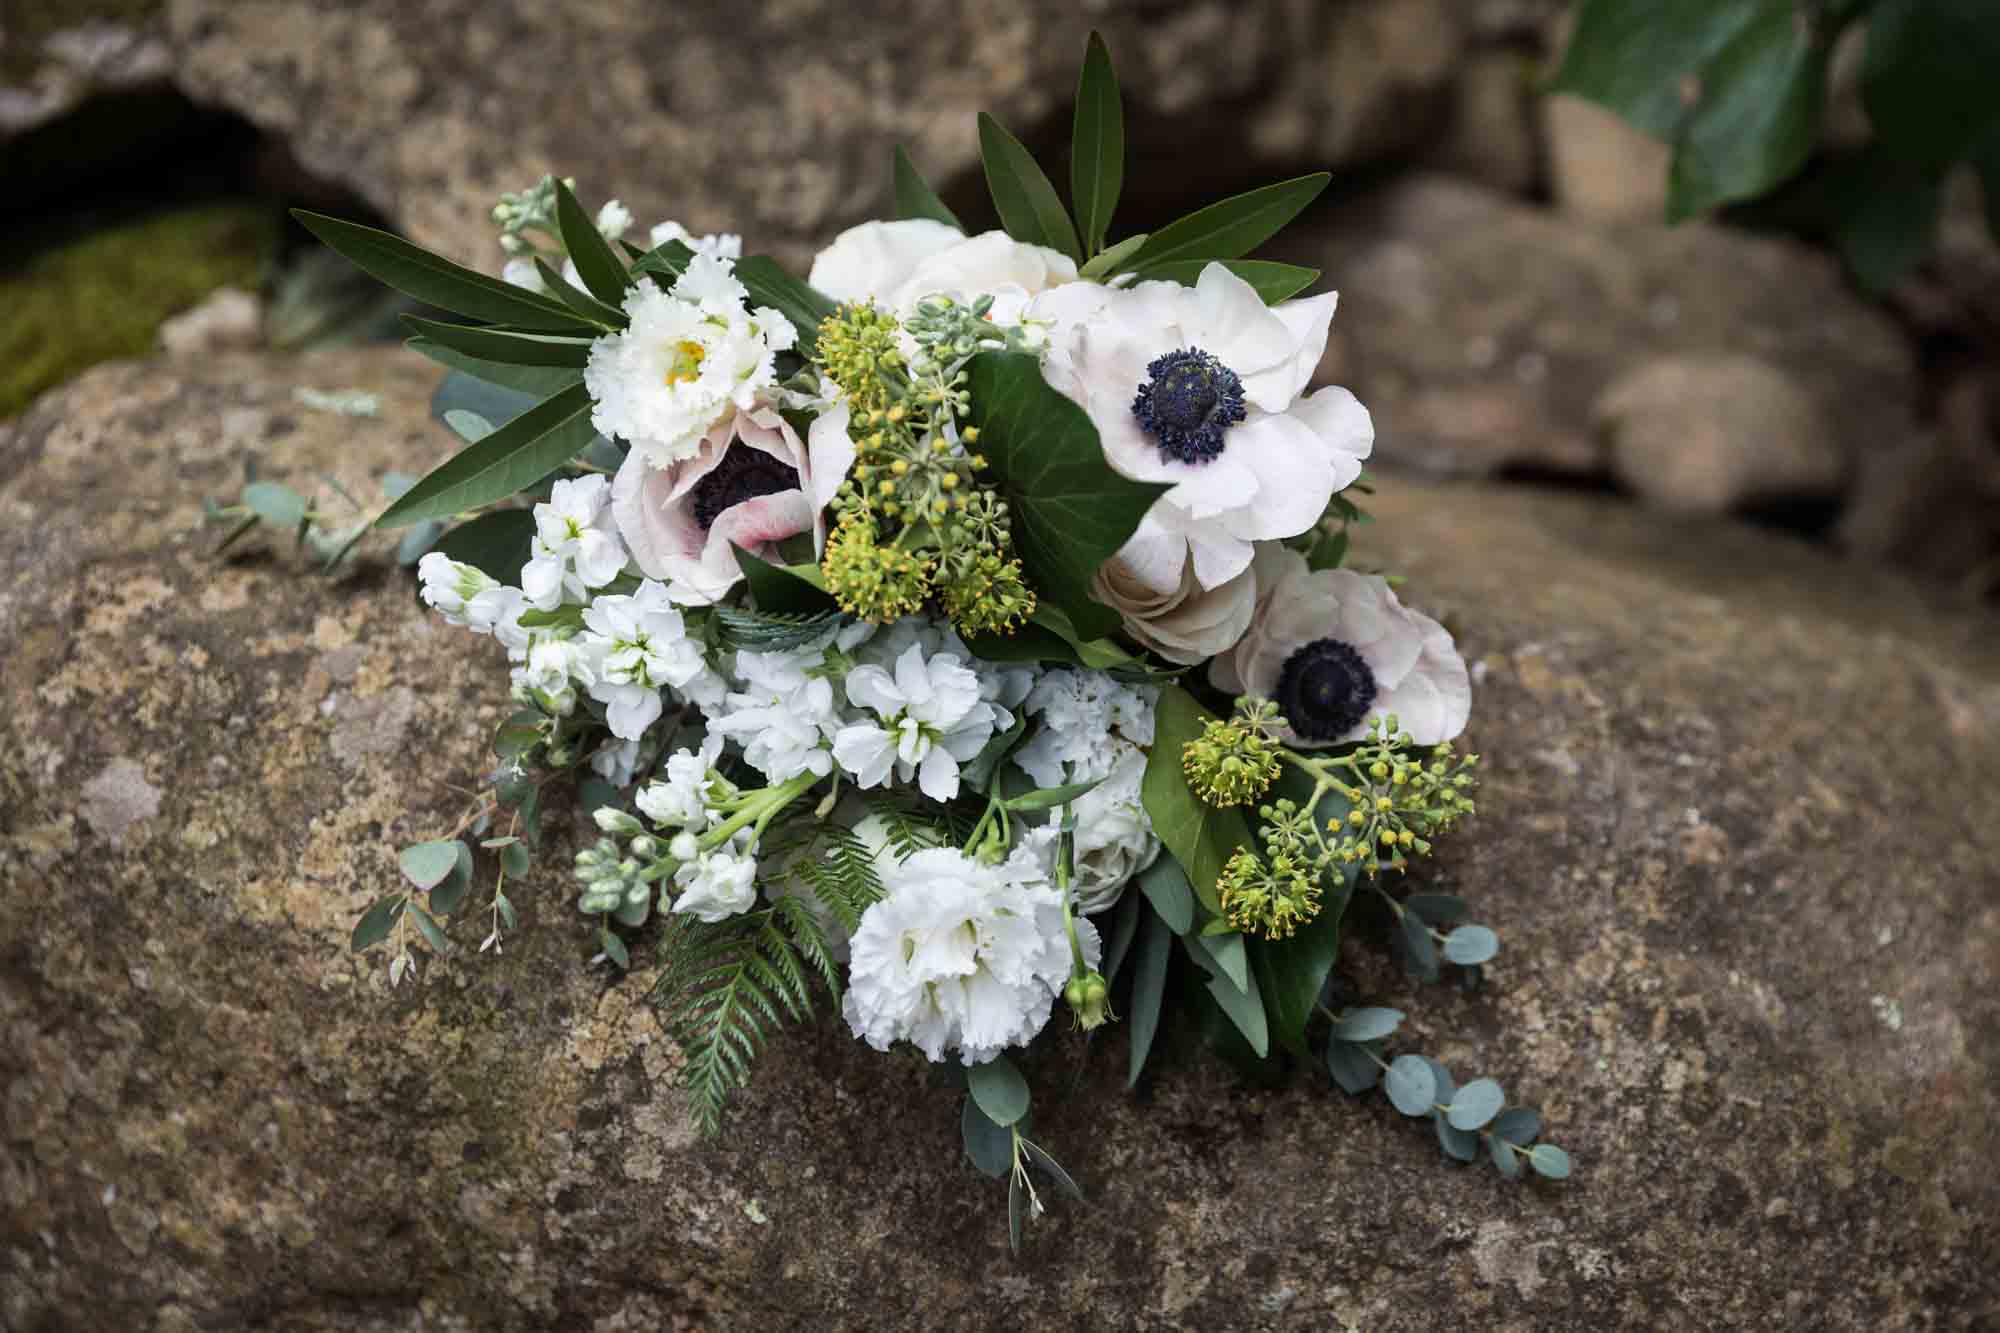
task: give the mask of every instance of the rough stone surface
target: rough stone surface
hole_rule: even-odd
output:
[[[419,242],[464,261],[496,266],[500,257],[487,214],[500,191],[519,189],[552,169],[575,177],[587,200],[621,196],[644,223],[672,216],[698,231],[739,231],[751,247],[797,263],[843,227],[887,209],[891,145],[901,141],[940,188],[977,164],[976,112],[987,109],[1020,135],[1061,114],[1063,133],[1087,31],[1104,28],[1135,115],[1182,118],[1261,91],[1295,53],[1283,2],[1077,5],[1054,0],[1006,6],[819,0],[737,6],[622,0],[576,7],[515,0],[366,0],[332,6],[312,0],[173,0],[169,11],[178,82],[197,99],[229,107],[287,140],[304,168],[356,190]]]
[[[1417,177],[1342,203],[1321,222],[1280,238],[1287,257],[1319,266],[1342,299],[1321,377],[1350,385],[1374,413],[1383,456],[1435,471],[1484,474],[1513,466],[1587,475],[1603,471],[1605,453],[1590,424],[1596,398],[1619,374],[1656,356],[1686,353],[1751,355],[1773,366],[1822,407],[1841,455],[1850,460],[1901,446],[1912,434],[1912,350],[1891,319],[1850,292],[1831,258],[1798,244],[1705,225],[1596,227],[1533,208],[1479,187],[1438,177]]]
[[[247,350],[258,345],[262,337],[262,303],[256,295],[237,287],[222,287],[198,305],[165,321],[160,327],[158,335],[160,351],[169,358],[192,359],[221,352]]]
[[[1576,217],[1599,222],[1656,222],[1664,216],[1671,149],[1666,143],[1642,132],[1599,104],[1567,94],[1552,94],[1539,99],[1539,114],[1548,155],[1551,190],[1559,207]]]
[[[362,495],[386,469],[419,470],[447,447],[424,413],[429,370],[406,353],[374,350],[94,369],[0,434],[0,937],[0,1323],[11,1329],[519,1329],[957,1327],[1502,1329],[1977,1328],[2000,1308],[1990,1253],[2000,1135],[2000,838],[1977,798],[2000,787],[2000,654],[1990,622],[1929,611],[1909,586],[1794,544],[1597,500],[1385,478],[1366,555],[1407,570],[1411,599],[1444,616],[1479,669],[1474,744],[1490,758],[1481,819],[1427,876],[1502,930],[1506,948],[1478,994],[1411,987],[1358,930],[1342,965],[1356,992],[1413,1013],[1412,1043],[1539,1106],[1580,1169],[1567,1187],[1519,1186],[1443,1163],[1429,1132],[1308,1072],[1277,1088],[1248,1084],[1198,1049],[1169,1050],[1146,1097],[1126,1098],[1116,1032],[1082,1071],[1073,1038],[1036,1061],[1037,1131],[1092,1196],[1033,1225],[1023,1261],[1006,1257],[1004,1193],[958,1160],[958,1100],[919,1059],[868,1052],[831,1019],[779,1041],[718,1142],[697,1142],[672,1083],[677,1061],[643,1002],[648,972],[620,981],[588,968],[553,820],[542,867],[514,890],[524,928],[501,957],[474,954],[482,916],[453,927],[458,953],[392,993],[379,958],[348,955],[350,923],[395,878],[394,848],[450,828],[504,705],[494,645],[428,619],[379,551],[339,583],[298,568],[281,540],[218,559],[199,502],[239,483],[245,460],[303,486],[325,470]],[[297,383],[376,391],[379,419],[307,413],[291,399]]]
[[[173,60],[154,4],[144,0],[15,0],[21,12],[0,15],[0,143],[61,117],[92,96],[166,84]]]
[[[1635,367],[1608,386],[1595,407],[1593,420],[1608,443],[1611,471],[1618,481],[1651,504],[1674,510],[1720,513],[1746,504],[1839,494],[1848,462],[1830,438],[1829,424],[1812,398],[1793,381],[1759,357],[1735,354],[1666,356]]]

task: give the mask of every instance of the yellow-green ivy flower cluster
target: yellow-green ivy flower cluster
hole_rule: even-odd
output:
[[[1183,746],[1182,765],[1191,788],[1209,805],[1228,808],[1260,798],[1277,778],[1281,768],[1278,745],[1270,733],[1277,719],[1277,708],[1272,702],[1247,697],[1240,699],[1231,720],[1209,719],[1201,736]]]
[[[1340,762],[1356,780],[1336,788],[1354,804],[1343,823],[1328,830],[1343,833],[1336,849],[1342,860],[1373,876],[1385,868],[1403,869],[1408,854],[1429,855],[1434,839],[1477,808],[1469,793],[1476,785],[1477,754],[1455,758],[1450,742],[1419,751],[1393,715],[1377,719],[1371,736]]]
[[[938,295],[928,298],[906,322],[871,304],[848,304],[821,323],[815,361],[848,407],[857,453],[852,474],[832,503],[837,520],[822,562],[825,584],[845,611],[881,623],[918,610],[934,595],[961,632],[1011,632],[1036,606],[1012,547],[1007,504],[980,481],[987,460],[977,452],[977,428],[959,425],[970,404],[965,363],[983,350],[1022,350],[1022,330],[997,328],[987,321],[990,296],[968,305]],[[914,356],[905,356],[903,334],[917,344]]]

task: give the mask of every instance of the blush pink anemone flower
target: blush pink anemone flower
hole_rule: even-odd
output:
[[[674,600],[687,606],[718,602],[742,576],[733,549],[739,546],[763,558],[775,560],[777,543],[801,533],[813,533],[815,555],[823,549],[826,532],[825,509],[852,466],[856,451],[847,430],[848,408],[836,404],[814,419],[805,442],[774,408],[733,412],[701,437],[695,455],[663,467],[652,466],[637,449],[629,454],[612,482],[612,513],[619,531],[636,564],[649,577],[665,581]]]

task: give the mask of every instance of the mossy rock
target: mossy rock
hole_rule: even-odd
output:
[[[163,320],[194,305],[221,285],[255,286],[277,239],[276,220],[269,208],[245,202],[219,202],[132,218],[49,246],[0,273],[0,308],[8,312],[0,327],[0,419],[16,413],[46,389],[103,361],[146,355]]]

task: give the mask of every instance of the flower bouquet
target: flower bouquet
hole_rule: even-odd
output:
[[[696,1118],[712,1131],[772,1028],[832,1003],[856,1039],[944,1064],[962,1088],[964,1146],[977,1168],[1012,1181],[1014,1221],[1041,1208],[1036,1178],[1076,1187],[1026,1130],[1030,1085],[1012,1056],[1039,1041],[1092,1040],[1119,1022],[1136,1082],[1164,1024],[1212,1015],[1254,1059],[1312,1056],[1351,1094],[1380,1086],[1400,1112],[1433,1120],[1446,1154],[1561,1178],[1570,1163],[1490,1078],[1459,1084],[1433,1059],[1386,1049],[1402,1014],[1337,1004],[1332,978],[1343,914],[1357,890],[1381,901],[1406,962],[1424,978],[1491,959],[1498,942],[1454,897],[1391,892],[1392,878],[1473,810],[1475,757],[1453,752],[1471,707],[1468,671],[1442,625],[1404,603],[1390,579],[1345,563],[1374,430],[1346,389],[1309,389],[1335,309],[1313,270],[1246,257],[1315,198],[1328,178],[1308,175],[1222,201],[1145,235],[1111,236],[1122,176],[1123,116],[1107,50],[1093,36],[1078,89],[1069,207],[1020,143],[981,116],[983,167],[1003,229],[970,236],[898,149],[894,163],[897,216],[841,233],[799,278],[730,236],[696,236],[665,222],[639,247],[622,205],[588,212],[552,177],[498,205],[505,277],[489,277],[348,221],[299,215],[322,240],[382,281],[476,324],[411,318],[412,346],[481,391],[444,415],[466,447],[391,500],[374,526],[405,529],[426,604],[505,650],[516,709],[493,738],[497,764],[456,835],[403,850],[404,878],[355,927],[356,949],[389,942],[392,985],[414,971],[413,936],[446,950],[441,918],[467,910],[478,863],[495,869],[484,948],[499,949],[552,796],[575,797],[600,833],[574,857],[577,904],[614,967],[647,950]]]

